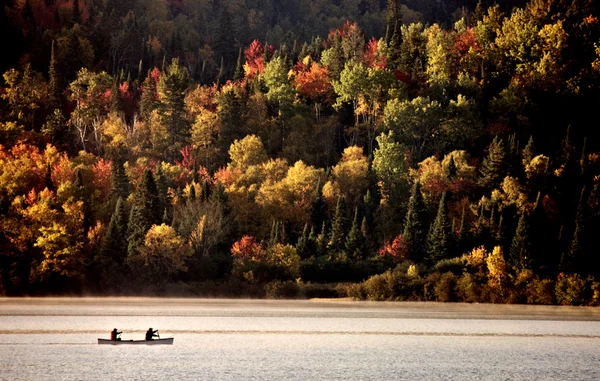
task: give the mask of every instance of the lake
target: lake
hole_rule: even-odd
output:
[[[0,380],[160,380],[515,380],[600,380],[600,308],[577,307],[331,301],[327,300],[291,301],[125,298],[0,298]],[[109,332],[115,327],[122,331],[122,339],[142,339],[149,326],[158,329],[161,337],[175,337],[173,346],[127,346],[97,345],[97,338],[109,338]]]

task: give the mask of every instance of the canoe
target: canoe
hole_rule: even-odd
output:
[[[105,339],[98,338],[98,344],[119,345],[173,345],[174,338],[155,339],[150,341],[142,340],[124,340],[116,341]]]

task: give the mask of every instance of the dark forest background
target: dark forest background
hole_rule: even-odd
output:
[[[2,46],[0,94],[0,295],[38,295],[74,293],[111,294],[171,294],[286,297],[341,296],[379,300],[428,300],[507,303],[594,304],[600,303],[600,263],[595,232],[600,231],[600,144],[595,133],[600,103],[600,6],[592,0],[476,1],[284,0],[4,0],[0,15]]]

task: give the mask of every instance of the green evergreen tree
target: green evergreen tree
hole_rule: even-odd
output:
[[[427,241],[428,246],[429,262],[432,265],[443,259],[449,258],[450,254],[452,239],[452,232],[448,215],[447,196],[444,192],[439,203],[438,212],[431,231]]]
[[[151,75],[151,71],[149,71],[147,77],[143,82],[141,87],[140,110],[140,114],[143,120],[147,122],[150,120],[150,116],[153,110],[157,109],[159,105],[158,98],[158,93],[157,88],[158,84],[155,78]]]
[[[309,251],[309,237],[308,224],[305,224],[302,235],[299,238],[297,242],[296,247],[297,252],[303,260],[309,257],[311,253]]]
[[[162,215],[159,202],[157,189],[153,174],[150,170],[146,169],[133,197],[128,228],[128,253],[130,256],[135,254],[137,250],[144,242],[146,234],[152,225],[160,223]]]
[[[358,208],[356,208],[351,228],[346,238],[345,246],[345,250],[347,255],[352,258],[359,259],[363,259],[365,239],[360,229],[358,220],[359,216],[358,212]]]
[[[234,81],[238,81],[242,79],[244,74],[243,67],[243,53],[241,47],[239,50],[238,58],[235,71],[234,74]]]
[[[51,50],[49,69],[48,73],[49,77],[48,91],[49,95],[49,99],[51,108],[58,109],[62,109],[63,98],[63,94],[61,76],[58,70],[58,66],[56,61],[55,50],[55,42],[53,39]]]
[[[122,101],[120,94],[118,83],[118,79],[117,81],[116,77],[111,88],[110,109],[112,112],[117,113],[121,113],[123,108]]]
[[[238,50],[235,38],[236,33],[231,16],[226,7],[223,7],[218,23],[218,27],[213,46],[217,57],[222,57],[225,63],[230,63],[235,62]],[[225,67],[224,79],[228,79],[227,73],[228,71]]]
[[[331,247],[335,250],[341,251],[344,247],[344,243],[346,235],[347,228],[346,205],[345,198],[341,196],[338,199],[334,216],[332,223],[332,228],[330,242]]]
[[[312,203],[310,220],[312,226],[320,226],[324,222],[326,214],[326,205],[325,201],[322,196],[321,188],[320,183],[320,179],[319,179],[316,190],[316,194],[315,198]]]
[[[421,191],[421,185],[418,180],[413,186],[404,225],[403,240],[405,245],[408,258],[419,264],[425,257],[428,220],[427,212]]]
[[[532,159],[536,156],[535,144],[532,136],[530,136],[530,137],[527,144],[523,150],[522,153],[522,161],[524,165],[526,165],[530,163]]]
[[[504,179],[506,172],[506,152],[502,140],[496,136],[488,147],[487,151],[488,153],[484,159],[480,169],[481,177],[479,181],[479,184],[487,189],[493,189],[498,187]]]
[[[447,179],[451,179],[455,177],[457,173],[457,170],[455,162],[452,155],[451,157],[450,155],[450,159],[448,163],[445,167],[444,169],[445,171],[445,175]]]
[[[171,198],[168,192],[169,187],[168,186],[167,180],[163,172],[162,167],[159,163],[155,168],[154,177],[158,194],[159,206],[159,210],[167,216],[163,216],[163,221],[170,221],[172,218],[172,211]]]
[[[529,220],[527,213],[523,210],[520,215],[516,231],[511,244],[510,251],[509,261],[512,266],[516,268],[530,268],[530,253]]]
[[[111,166],[110,177],[110,185],[111,183],[110,192],[111,198],[116,199],[120,198],[126,199],[129,195],[129,181],[126,175],[122,159],[118,155],[113,161]]]
[[[317,255],[320,256],[324,256],[328,253],[329,234],[328,234],[325,221],[323,221],[322,226],[321,232],[317,238],[316,244],[317,246]]]
[[[127,214],[123,198],[119,197],[117,201],[115,209],[113,213],[106,233],[103,240],[100,253],[103,258],[109,259],[120,265],[123,264],[127,253],[127,231],[128,227]]]
[[[158,109],[161,124],[166,127],[169,141],[167,156],[173,161],[183,148],[188,145],[190,137],[190,129],[188,125],[187,115],[185,105],[185,97],[189,82],[189,75],[187,70],[180,64],[178,59],[173,59],[166,72],[161,75],[158,86],[158,92],[160,95],[160,105]]]
[[[56,191],[56,189],[54,183],[52,179],[52,169],[50,164],[49,162],[46,166],[46,171],[44,179],[44,186],[48,189],[52,191]]]

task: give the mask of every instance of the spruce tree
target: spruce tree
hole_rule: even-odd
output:
[[[173,59],[166,72],[161,75],[158,86],[158,92],[160,95],[160,105],[158,109],[161,124],[166,127],[169,142],[168,147],[167,157],[173,160],[180,154],[181,149],[188,145],[190,137],[190,130],[188,124],[185,102],[185,97],[189,82],[189,75],[187,69],[180,64],[178,59]]]
[[[446,193],[443,193],[439,205],[437,215],[430,234],[427,241],[428,245],[429,263],[432,265],[443,259],[448,258],[451,250],[452,234],[450,223],[448,215],[447,198]]]
[[[317,246],[317,254],[318,256],[322,256],[326,255],[328,251],[329,235],[327,231],[326,224],[324,220],[322,224],[321,232],[317,238],[316,244]]]
[[[152,172],[146,169],[133,197],[128,228],[128,253],[130,256],[135,254],[137,250],[144,242],[146,234],[152,225],[160,223],[162,214],[159,208],[159,204],[158,193]]]
[[[129,195],[129,181],[126,174],[124,168],[123,161],[118,154],[113,161],[111,166],[110,177],[110,185],[111,183],[110,192],[111,197],[115,200],[119,198],[127,199]]]
[[[330,243],[331,246],[334,250],[343,251],[347,228],[346,205],[345,198],[341,195],[338,199],[334,216],[332,223],[332,227]]]
[[[57,109],[61,109],[62,107],[63,98],[62,94],[63,94],[61,83],[61,77],[57,65],[55,53],[55,42],[54,39],[52,43],[51,50],[50,61],[48,74],[49,78],[48,91],[49,95],[49,99],[51,108]]]
[[[147,122],[150,120],[150,117],[153,110],[157,109],[159,104],[158,99],[158,95],[157,88],[158,84],[156,79],[152,75],[150,70],[147,76],[143,82],[141,87],[140,110],[140,114],[143,120]]]
[[[243,62],[243,55],[241,47],[239,50],[238,58],[234,75],[234,81],[238,81],[242,79],[244,73],[242,60]]]
[[[450,159],[448,163],[444,168],[445,170],[445,174],[446,178],[450,180],[451,179],[455,177],[457,173],[457,170],[455,162],[452,155],[451,157],[450,155]]]
[[[302,235],[299,238],[296,245],[296,249],[298,254],[302,259],[306,259],[310,256],[309,247],[309,237],[308,224],[305,224]]]
[[[484,159],[480,169],[481,177],[479,181],[479,184],[487,189],[493,189],[498,187],[505,177],[507,164],[506,161],[506,153],[504,145],[501,139],[496,136],[488,147],[487,151],[488,153]]]
[[[403,239],[405,245],[408,258],[419,264],[424,258],[426,250],[426,241],[428,230],[427,213],[421,190],[421,184],[417,180],[412,189],[411,196],[409,200],[408,209],[405,220]]]
[[[123,198],[119,197],[115,209],[113,213],[105,236],[102,243],[101,251],[101,255],[103,258],[110,259],[118,264],[123,264],[127,253],[127,229],[128,223],[126,210]]]
[[[511,244],[509,257],[511,265],[516,268],[528,268],[530,265],[530,248],[529,225],[529,219],[524,209],[520,215],[517,227]]]
[[[324,222],[326,213],[326,204],[322,196],[320,184],[320,178],[316,188],[316,194],[315,198],[312,203],[310,221],[312,226],[320,226]]]
[[[527,166],[536,155],[535,150],[535,144],[532,136],[530,136],[530,137],[527,144],[523,150],[522,153],[522,160],[523,166]]]
[[[46,166],[46,171],[44,179],[44,186],[48,189],[52,191],[56,191],[54,183],[52,179],[52,171],[50,163],[49,162]]]
[[[350,230],[348,233],[345,244],[345,250],[348,256],[352,258],[358,259],[362,259],[364,246],[365,241],[359,226],[358,218],[359,218],[358,212],[358,208],[356,208],[352,225]]]

